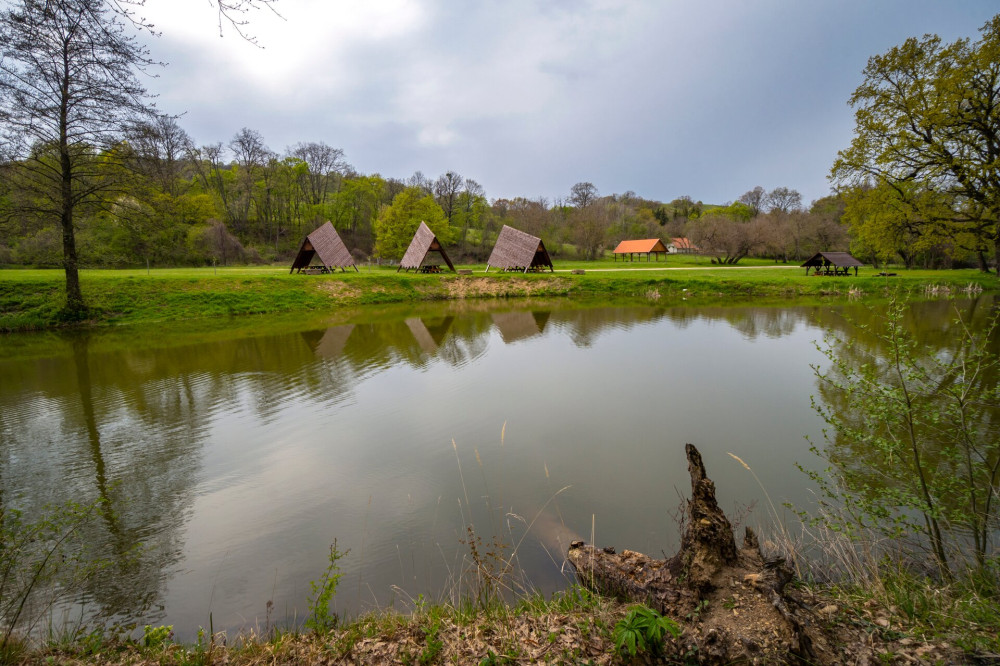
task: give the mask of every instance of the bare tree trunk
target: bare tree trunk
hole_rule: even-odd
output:
[[[59,124],[60,182],[60,219],[63,243],[63,260],[66,282],[66,300],[65,313],[69,319],[82,319],[86,312],[86,307],[83,297],[79,279],[77,250],[75,245],[73,179],[73,168],[69,149],[68,126],[69,102],[69,62],[64,60],[63,65],[65,73],[62,86]]]
[[[997,222],[996,229],[994,236],[994,255],[995,267],[998,277],[1000,277],[1000,222]]]

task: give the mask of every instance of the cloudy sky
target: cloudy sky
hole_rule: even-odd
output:
[[[996,0],[477,0],[278,0],[279,17],[265,10],[252,15],[249,30],[264,48],[253,47],[228,28],[221,38],[210,0],[152,0],[145,11],[163,35],[150,43],[152,57],[169,63],[149,85],[163,111],[186,114],[179,121],[197,143],[227,142],[242,126],[260,131],[271,150],[281,153],[298,142],[319,141],[341,148],[356,171],[406,179],[418,170],[432,179],[449,170],[479,181],[490,199],[513,196],[566,198],[573,183],[591,181],[602,194],[632,192],[666,202],[683,194],[712,204],[730,201],[754,186],[798,188],[807,202],[830,193],[826,176],[838,150],[850,143],[854,118],[847,102],[869,57],[912,37],[932,32],[948,40],[972,35],[1000,8]]]

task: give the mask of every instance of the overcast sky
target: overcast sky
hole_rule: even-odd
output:
[[[229,29],[221,39],[210,0],[152,0],[145,11],[163,35],[150,43],[152,57],[169,63],[149,85],[162,111],[185,114],[179,122],[198,144],[226,142],[243,126],[259,131],[271,149],[280,153],[298,142],[321,141],[345,151],[347,161],[359,172],[406,179],[418,170],[433,179],[449,170],[480,182],[489,197],[566,198],[575,182],[591,181],[603,195],[631,190],[643,197],[667,202],[683,194],[708,203],[726,203],[755,186],[797,188],[806,203],[829,193],[828,172],[838,150],[849,145],[854,119],[847,102],[868,59],[911,37],[933,32],[950,41],[976,32],[1000,7],[996,0],[653,0],[631,2],[556,0],[279,0],[280,18],[266,11],[255,13],[248,29],[264,48],[253,47]]]

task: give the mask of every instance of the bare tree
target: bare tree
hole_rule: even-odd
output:
[[[245,30],[250,23],[248,16],[251,12],[261,10],[266,8],[276,15],[280,16],[275,9],[278,0],[206,0],[210,5],[217,9],[217,23],[220,36],[224,36],[224,27],[227,23],[236,31],[239,36],[253,44],[257,44],[256,38]],[[138,0],[109,0],[113,5],[120,6],[124,3],[131,4]]]
[[[244,127],[233,138],[228,145],[234,156],[234,161],[237,168],[237,183],[238,183],[234,223],[240,230],[245,229],[248,224],[255,180],[273,154],[265,145],[262,135],[255,130]]]
[[[314,205],[325,203],[335,178],[341,178],[346,170],[350,168],[344,158],[344,153],[342,149],[332,147],[322,142],[300,143],[287,151],[289,155],[302,160],[308,165],[307,188],[310,203]]]
[[[405,181],[405,185],[409,187],[416,187],[422,189],[428,194],[433,194],[434,187],[434,183],[421,172],[418,170],[409,178]]]
[[[464,186],[464,179],[458,174],[452,171],[448,171],[436,180],[434,186],[434,191],[438,205],[442,207],[450,228],[452,221],[457,208],[457,200]]]
[[[759,219],[747,222],[734,221],[725,217],[710,215],[689,222],[687,235],[691,240],[703,253],[714,255],[713,263],[733,265],[761,248],[765,230]]]
[[[87,312],[79,281],[74,215],[79,207],[95,199],[111,182],[97,177],[102,165],[96,152],[112,155],[111,150],[135,119],[153,116],[153,107],[137,75],[153,65],[146,48],[129,35],[116,13],[109,11],[103,0],[19,0],[0,12],[0,125],[9,159],[21,159],[37,192],[35,212],[59,224],[62,232],[63,262],[66,278],[66,314],[71,318],[80,318]]]
[[[236,216],[234,202],[235,196],[232,187],[224,174],[228,169],[228,165],[225,161],[225,150],[221,142],[207,145],[199,149],[192,148],[189,154],[189,158],[205,189],[215,191],[219,197],[228,220],[232,223]]]
[[[798,191],[784,187],[777,187],[767,194],[766,203],[770,211],[779,211],[783,213],[788,213],[792,211],[801,209],[802,205],[801,195]]]
[[[579,253],[583,254],[586,259],[595,259],[601,254],[608,239],[609,233],[613,225],[613,212],[610,205],[605,205],[601,202],[595,202],[583,207],[578,207],[570,212],[568,223]]]
[[[751,217],[755,217],[762,213],[767,201],[767,194],[761,186],[756,186],[739,197],[738,201],[748,206],[751,212]]]
[[[570,203],[577,207],[585,207],[597,200],[598,194],[596,186],[589,182],[579,182],[571,187]]]
[[[176,195],[178,182],[193,146],[190,136],[178,125],[175,118],[167,116],[161,116],[151,121],[138,123],[128,132],[128,140],[133,152],[135,170],[156,182],[162,191],[171,195]]]

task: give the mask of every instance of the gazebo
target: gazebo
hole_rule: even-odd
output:
[[[519,271],[525,273],[530,270],[537,271],[546,266],[554,273],[554,268],[545,246],[539,238],[508,226],[504,225],[501,230],[487,264],[487,272],[492,266],[504,271]]]
[[[858,272],[858,268],[866,265],[847,252],[818,252],[800,266],[806,268],[806,276],[811,268],[815,268],[814,275],[825,275],[844,276],[849,275],[850,269],[854,268],[855,277]]]
[[[634,255],[638,254],[640,262],[643,254],[645,254],[647,262],[650,260],[650,254],[655,254],[658,262],[661,255],[666,255],[668,251],[663,242],[659,239],[645,239],[641,240],[625,240],[621,241],[614,251],[615,262],[620,254],[624,260],[634,261]]]
[[[420,272],[440,272],[440,266],[435,264],[422,265],[429,253],[436,252],[452,271],[456,272],[454,265],[432,231],[422,220],[409,246],[400,262],[397,272],[401,269],[406,269],[407,273],[411,269],[416,269]]]
[[[340,268],[343,272],[348,267],[353,267],[359,272],[353,258],[337,232],[331,222],[327,221],[305,238],[293,262],[290,273],[297,271],[309,273],[323,273],[332,272],[334,268]],[[321,262],[317,265],[310,265],[315,257]]]

